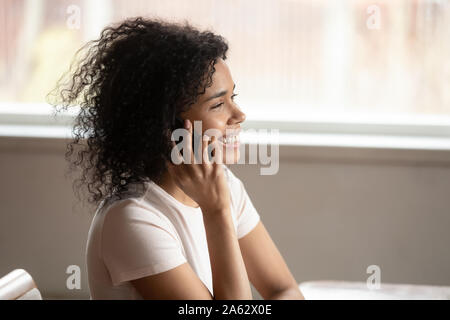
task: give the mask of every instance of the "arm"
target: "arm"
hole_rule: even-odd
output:
[[[210,145],[208,136],[204,136],[203,142],[197,149],[199,155],[203,155],[203,162],[199,164],[195,161],[192,150],[192,135],[193,129],[190,121],[186,121],[186,126],[190,134],[186,135],[187,152],[186,157],[190,154],[193,165],[184,163],[180,155],[175,151],[176,163],[182,163],[176,166],[168,162],[168,170],[174,181],[182,191],[200,206],[202,213],[211,265],[214,299],[252,299],[251,289],[239,245],[231,213],[230,202],[231,198],[228,183],[226,179],[222,162],[223,158],[223,147],[216,137],[212,136]],[[214,160],[209,160],[208,151],[209,146],[213,146]]]
[[[249,278],[252,283],[265,300],[292,299],[304,299],[304,298],[298,287],[297,281],[295,280],[284,260],[261,221],[260,221],[252,231],[240,239],[239,243]]]
[[[179,266],[168,271],[145,277],[130,281],[144,300],[214,300],[210,292],[192,269],[190,265],[186,262]]]
[[[213,298],[208,289],[198,277],[198,276],[187,262],[179,266],[165,272],[133,280],[131,282],[143,299],[152,300],[212,300]]]
[[[106,215],[103,226],[102,235],[102,257],[111,279],[114,286],[129,280],[143,299],[184,300],[212,300],[212,294],[198,276],[184,256],[177,240],[164,221],[134,200],[125,200],[114,206]]]
[[[218,300],[231,299],[237,300],[241,299],[252,300],[252,295],[250,285],[234,227],[229,207],[227,209],[216,212],[204,212],[203,217],[206,233],[211,264],[214,295],[214,299]]]
[[[206,155],[203,164],[195,164],[191,148],[192,125],[187,125],[190,134],[186,136],[187,151],[191,156],[191,162],[195,165],[183,163],[183,158],[175,151],[174,156],[180,165],[168,164],[168,172],[180,189],[201,206],[211,264],[213,283],[214,299],[252,299],[250,285],[241,253],[230,210],[230,195],[228,186],[221,163],[211,163]],[[209,291],[203,286],[187,264],[187,267],[175,268],[168,271],[166,275],[155,275],[132,282],[144,297],[168,298],[173,299],[195,297],[207,300],[210,296]],[[218,158],[222,158],[222,147],[213,136],[211,143],[215,145]],[[202,149],[202,155],[207,154],[208,140],[203,140]],[[192,284],[192,292],[188,289]]]
[[[203,216],[210,257],[213,281],[214,298],[192,269],[188,262],[168,271],[130,281],[144,299],[184,300],[241,299],[252,299],[251,290],[249,281],[231,218],[229,209],[210,212],[206,210]]]
[[[304,300],[304,298],[298,287],[297,286],[295,287],[289,288],[282,291],[269,296],[266,300]]]

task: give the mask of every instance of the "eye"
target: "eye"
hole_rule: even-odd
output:
[[[223,105],[223,101],[222,103],[220,103],[216,105],[211,107],[211,109],[215,109],[221,107],[219,106]],[[231,97],[232,101],[234,101],[234,97],[238,95],[239,94],[233,94]]]
[[[211,107],[211,109],[214,109],[219,107],[224,103],[221,103],[217,105]]]

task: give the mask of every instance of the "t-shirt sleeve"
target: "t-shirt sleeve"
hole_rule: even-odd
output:
[[[182,252],[181,245],[168,224],[161,216],[143,207],[136,201],[126,200],[109,208],[103,223],[102,236],[102,257],[111,277],[113,285],[117,285],[124,281],[128,281],[167,271],[180,265],[187,261]]]
[[[225,167],[226,172],[229,183],[231,196],[236,216],[237,224],[237,235],[238,239],[242,238],[255,228],[260,220],[260,216],[257,211],[252,202],[241,180],[234,175],[229,168]]]

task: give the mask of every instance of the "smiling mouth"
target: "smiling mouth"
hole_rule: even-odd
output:
[[[237,146],[240,144],[240,140],[239,133],[230,135],[222,136],[219,140],[223,145],[228,146]]]

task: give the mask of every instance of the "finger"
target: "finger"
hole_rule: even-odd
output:
[[[213,163],[221,163],[222,151],[222,146],[215,136],[213,136],[212,139],[212,144],[211,142],[212,147],[214,160]]]
[[[169,165],[177,164],[177,165],[182,163],[183,161],[183,159],[177,146],[176,145],[175,141],[171,140],[172,147],[171,156],[171,162],[169,162]]]
[[[216,163],[221,164],[223,163],[223,145],[220,141],[216,139],[215,141],[216,145],[216,153],[218,162]]]
[[[186,139],[186,145],[185,143],[186,149],[186,154],[184,154],[184,157],[185,163],[190,164],[194,163],[193,158],[194,157],[192,147],[192,138],[193,132],[192,123],[187,118],[185,121],[185,128],[188,132],[186,136],[182,139]]]
[[[211,151],[211,155],[214,159],[215,157],[215,143],[216,137],[214,136],[212,136],[211,139],[210,147]]]
[[[206,135],[203,136],[202,153],[202,158],[205,164],[209,165],[210,164],[211,164],[209,157],[209,151],[208,147],[209,145],[210,137]]]
[[[202,162],[203,140],[202,137],[201,132],[195,131],[194,129],[192,138],[194,139],[193,148],[194,146],[194,158],[195,164],[201,164]]]

